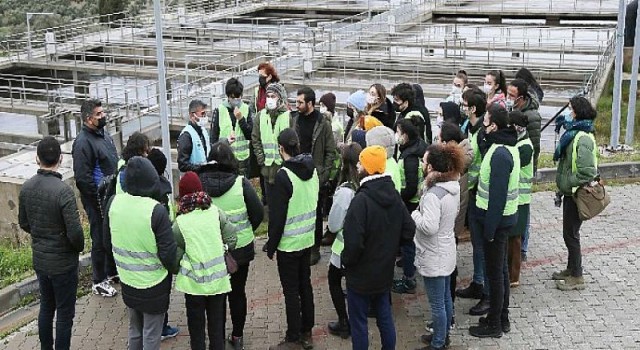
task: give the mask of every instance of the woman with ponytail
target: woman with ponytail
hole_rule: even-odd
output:
[[[506,105],[505,101],[506,97],[506,81],[503,72],[500,70],[491,70],[486,74],[483,89],[487,96],[487,107],[494,103],[498,103],[503,107],[507,106]]]

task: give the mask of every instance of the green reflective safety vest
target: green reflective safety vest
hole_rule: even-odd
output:
[[[532,152],[532,158],[528,165],[520,167],[519,188],[519,205],[530,204],[532,199],[531,192],[534,172],[533,163],[533,145],[531,140],[527,137],[527,138],[519,141],[516,145],[516,149],[519,149],[522,145],[527,146],[531,148]]]
[[[116,187],[115,192],[116,194],[120,194],[124,193],[121,182],[121,171],[125,169],[120,169],[126,164],[124,160],[125,159],[119,159],[117,164],[117,168],[115,168],[120,170],[116,172]]]
[[[287,168],[281,168],[280,171],[286,171],[293,188],[292,195],[288,205],[287,216],[282,237],[277,248],[278,250],[286,252],[293,252],[302,250],[310,247],[314,245],[314,240],[316,213],[319,189],[319,179],[315,170],[311,179],[304,181],[300,179],[297,175]]]
[[[222,104],[220,104],[218,108],[218,120],[220,131],[220,136],[229,139],[233,130],[235,134],[235,141],[231,145],[234,154],[239,161],[243,161],[249,158],[250,154],[249,147],[249,140],[246,139],[240,127],[239,121],[236,121],[235,129],[233,128],[231,118],[227,107]],[[243,117],[247,118],[249,114],[249,106],[243,102],[240,106],[239,109]]]
[[[572,153],[572,172],[574,175],[577,171],[577,146],[581,137],[586,136],[590,138],[594,145],[592,153],[594,158],[594,165],[597,170],[598,166],[598,150],[596,141],[593,134],[582,131],[578,131],[575,137],[573,142]],[[572,193],[575,193],[579,187],[572,187]]]
[[[424,187],[424,178],[423,163],[420,158],[418,165],[418,184],[415,195],[410,199],[410,203],[419,203],[422,191]],[[404,164],[404,159],[400,159],[398,162],[399,171],[400,175],[401,186],[401,190],[406,188],[406,178]]]
[[[265,161],[265,166],[271,166],[272,164],[281,165],[282,161],[278,151],[278,145],[277,138],[283,130],[290,127],[290,116],[288,111],[285,112],[277,116],[275,125],[273,125],[269,114],[268,114],[264,108],[260,113],[259,117],[260,123],[260,133]]]
[[[343,231],[342,229],[337,232],[336,237],[331,247],[331,251],[335,254],[339,256],[342,252],[344,248],[344,244]]]
[[[473,158],[468,170],[468,189],[470,190],[476,188],[478,181],[482,159],[481,153],[479,149],[478,139],[479,129],[474,133],[470,133],[469,140],[472,148]]]
[[[516,147],[512,146],[501,145],[493,144],[489,149],[481,163],[476,200],[477,207],[484,210],[488,210],[489,200],[489,194],[491,170],[491,159],[495,151],[500,147],[504,147],[511,153],[514,164],[509,176],[507,198],[503,212],[503,216],[510,216],[517,212],[519,200],[519,194],[520,164],[519,153]]]
[[[227,271],[224,256],[224,246],[221,233],[218,208],[212,205],[208,210],[197,209],[189,213],[178,216],[176,222],[184,238],[185,244],[185,252],[180,262],[180,267],[175,286],[178,291],[194,295],[216,295],[231,292],[230,276]]]
[[[226,213],[227,219],[237,228],[237,238],[236,249],[245,247],[251,243],[254,239],[254,234],[249,220],[243,193],[243,188],[242,184],[243,178],[242,176],[238,176],[235,181],[234,185],[225,193],[219,197],[211,197],[212,203]]]
[[[153,211],[158,202],[150,198],[145,197],[133,196],[127,193],[115,195],[108,213],[110,224],[113,255],[119,276],[124,284],[139,289],[146,289],[157,285],[166,278],[168,272],[162,264],[157,253],[157,243],[151,225],[151,219]]]
[[[390,157],[391,158],[387,158],[386,164],[385,173],[386,174],[390,175],[397,191],[400,193],[404,176],[404,173],[400,171],[400,167],[394,158]]]

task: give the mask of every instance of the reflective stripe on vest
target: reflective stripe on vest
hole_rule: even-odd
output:
[[[278,171],[285,171],[293,187],[292,196],[288,204],[287,217],[283,234],[278,246],[278,250],[286,252],[293,252],[302,250],[307,248],[313,246],[315,229],[316,211],[319,189],[319,182],[316,170],[310,180],[303,181],[297,175],[287,168],[282,168]]]
[[[402,186],[402,182],[403,176],[401,173],[399,165],[393,157],[389,157],[391,158],[387,158],[386,164],[385,173],[390,175],[394,184],[396,190],[400,193]]]
[[[479,130],[474,133],[471,133],[469,138],[470,140],[470,144],[472,148],[473,156],[472,162],[468,170],[468,190],[475,189],[478,182],[478,178],[482,161],[481,153],[479,149],[478,138]]]
[[[333,243],[331,247],[331,251],[335,254],[339,256],[342,252],[344,248],[344,246],[343,229],[339,230]]]
[[[421,195],[424,185],[423,163],[421,158],[418,163],[418,184],[416,190],[416,192],[409,202],[412,203],[419,203]],[[406,177],[404,165],[404,158],[398,161],[398,165],[399,169],[401,184],[401,190],[406,189]]]
[[[181,135],[185,132],[189,133],[191,137],[192,143],[192,150],[190,158],[190,163],[195,164],[203,164],[207,162],[207,157],[210,151],[210,137],[208,132],[205,128],[201,128],[202,133],[206,144],[203,146],[202,141],[197,131],[189,124],[182,130]]]
[[[197,209],[186,214],[180,215],[175,219],[184,239],[185,245],[185,252],[180,262],[180,269],[176,279],[176,290],[193,295],[216,295],[231,292],[231,285],[224,258],[224,247],[221,234],[218,208],[212,205],[208,210]]]
[[[249,158],[250,154],[249,149],[249,140],[246,140],[240,126],[239,121],[236,121],[235,129],[233,129],[232,125],[231,117],[226,106],[220,104],[218,108],[218,120],[220,131],[220,136],[229,139],[231,135],[232,129],[235,133],[235,140],[231,145],[234,154],[239,161],[243,161]],[[248,104],[242,103],[239,109],[243,117],[247,119],[249,112]],[[233,116],[234,120],[235,116]]]
[[[246,205],[244,199],[242,182],[244,177],[238,176],[235,181],[234,185],[225,193],[219,197],[211,197],[212,203],[225,212],[227,219],[237,228],[237,238],[236,249],[242,248],[250,244],[254,239],[254,235],[248,216]]]
[[[157,242],[151,226],[151,219],[154,208],[159,203],[150,198],[145,197],[133,196],[127,193],[122,193],[115,196],[109,210],[109,217],[111,233],[112,248],[118,273],[122,282],[129,286],[139,289],[145,289],[158,285],[169,274],[162,264],[157,254]]]
[[[489,194],[491,170],[491,159],[494,153],[499,147],[503,147],[507,149],[511,155],[513,160],[513,168],[510,173],[509,177],[506,203],[503,212],[503,216],[509,216],[517,213],[519,195],[518,186],[519,188],[520,166],[520,162],[518,150],[512,146],[493,144],[487,152],[481,164],[476,201],[477,207],[484,210],[488,210],[489,200],[490,192]]]
[[[530,204],[532,199],[531,193],[533,178],[534,171],[533,166],[533,145],[529,137],[519,141],[515,146],[518,151],[521,146],[530,147],[531,151],[531,158],[528,165],[520,167],[519,188],[519,205]],[[522,164],[522,158],[521,161]]]
[[[594,160],[594,165],[597,170],[598,166],[598,150],[597,146],[596,141],[592,133],[582,132],[584,131],[579,131],[574,138],[572,148],[572,172],[574,175],[577,171],[577,165],[576,161],[577,155],[577,146],[581,137],[586,136],[590,138],[593,143],[594,147],[592,152]],[[575,193],[579,187],[572,187],[572,193]]]
[[[271,166],[272,164],[281,165],[282,161],[278,151],[278,147],[277,138],[281,131],[290,127],[290,119],[288,111],[279,115],[276,119],[275,125],[272,125],[270,114],[269,116],[265,109],[260,112],[259,118],[260,120],[260,135],[265,161],[264,160],[265,166]]]

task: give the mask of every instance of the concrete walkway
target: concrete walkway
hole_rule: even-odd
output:
[[[612,203],[605,213],[591,221],[584,223],[582,233],[585,273],[588,286],[586,290],[575,292],[562,292],[555,289],[550,277],[551,273],[564,267],[567,258],[561,232],[561,210],[553,206],[553,192],[535,193],[532,208],[532,231],[528,264],[524,265],[520,287],[512,290],[511,315],[512,332],[499,339],[481,340],[468,336],[468,328],[477,322],[477,317],[470,317],[466,312],[476,301],[458,299],[456,306],[457,327],[451,334],[451,349],[640,349],[640,308],[638,286],[640,282],[640,228],[637,223],[640,212],[637,200],[640,196],[640,185],[610,188]],[[266,349],[284,336],[285,326],[284,303],[275,264],[261,252],[252,264],[247,290],[249,297],[249,313],[245,333],[246,349]],[[87,295],[78,301],[72,343],[72,349],[125,349],[128,322],[121,298],[107,299]],[[424,327],[429,315],[424,289],[421,285],[416,295],[393,295],[393,308],[398,337],[398,349],[413,349],[420,346],[418,337],[425,332]],[[351,349],[350,341],[327,335],[326,323],[336,318],[329,296],[326,277],[329,248],[324,248],[322,262],[311,269],[314,288],[316,325],[313,332],[315,349]],[[176,338],[163,342],[162,349],[189,349],[189,343],[183,295],[174,291],[170,311],[170,323],[181,327],[181,334]],[[34,322],[0,342],[0,349],[39,349],[36,323]],[[466,285],[472,270],[470,242],[459,245],[458,259],[462,286]],[[378,332],[372,319],[370,326],[371,349],[380,349]],[[263,239],[256,244],[261,248]],[[228,320],[227,333],[231,329]]]

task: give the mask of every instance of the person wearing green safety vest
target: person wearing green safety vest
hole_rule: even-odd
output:
[[[422,160],[428,146],[424,140],[419,137],[419,129],[420,121],[418,116],[414,116],[408,119],[400,119],[396,125],[396,140],[399,146],[398,167],[399,165],[401,184],[401,197],[409,213],[414,211],[418,206],[424,182],[424,178]],[[395,280],[392,289],[394,293],[403,293],[414,294],[416,290],[416,280],[415,275],[416,269],[414,264],[415,256],[415,244],[412,239],[401,246],[403,275],[401,279]]]
[[[231,290],[228,294],[229,306],[233,328],[229,340],[235,349],[242,349],[244,341],[244,329],[247,313],[247,299],[245,289],[250,263],[255,257],[254,238],[254,232],[263,220],[264,214],[264,209],[258,195],[249,181],[238,173],[238,162],[231,147],[225,142],[218,142],[213,145],[208,164],[203,167],[199,175],[204,191],[208,193],[214,205],[225,212],[229,221],[235,225],[238,231],[236,247],[231,253],[238,265],[238,269],[231,277]]]
[[[431,126],[428,113],[425,117],[421,111],[421,107],[415,103],[416,95],[416,91],[411,84],[406,83],[402,83],[397,85],[392,89],[391,93],[395,110],[399,112],[398,121],[404,119],[412,119],[418,130],[418,137],[428,144],[431,144]],[[426,113],[429,112],[425,109]],[[428,137],[426,131],[428,131]]]
[[[526,115],[519,111],[513,111],[509,114],[510,122],[515,128],[518,134],[518,141],[516,145],[519,154],[520,162],[519,194],[517,216],[517,223],[509,235],[508,244],[507,259],[509,271],[510,287],[514,288],[520,286],[521,250],[523,237],[527,231],[526,229],[530,214],[531,192],[534,172],[533,167],[533,156],[534,150],[533,145],[528,136],[527,129],[528,120]]]
[[[385,126],[376,126],[368,131],[365,136],[367,145],[370,146],[378,145],[384,147],[387,153],[387,159],[386,163],[385,174],[390,175],[397,191],[400,193],[402,189],[402,175],[398,163],[393,156],[394,152],[395,152],[396,142],[395,132],[391,129]]]
[[[121,293],[129,314],[129,349],[159,349],[165,316],[169,305],[172,277],[169,271],[173,270],[176,260],[176,243],[172,233],[171,224],[167,210],[153,198],[158,192],[159,178],[151,162],[146,158],[135,156],[127,162],[125,179],[127,192],[115,195],[108,201],[106,210],[108,214],[104,220],[105,248],[113,252],[122,288]]]
[[[598,176],[598,148],[594,135],[594,123],[597,113],[589,101],[583,97],[574,97],[569,100],[570,118],[564,121],[564,126],[566,130],[562,136],[553,157],[554,161],[558,161],[556,183],[559,193],[564,196],[563,203],[563,236],[568,252],[568,260],[566,269],[553,273],[552,277],[556,282],[557,288],[564,290],[577,290],[586,288],[584,280],[581,254],[580,235],[580,230],[582,223],[578,214],[576,203],[573,197],[579,187],[592,181]]]
[[[495,103],[489,106],[483,121],[485,133],[485,143],[489,148],[484,155],[480,169],[477,191],[475,213],[472,217],[475,219],[483,238],[486,271],[486,275],[490,285],[489,308],[488,316],[477,326],[469,327],[469,333],[473,336],[481,338],[490,337],[497,338],[510,331],[509,310],[509,275],[506,260],[507,241],[509,233],[516,224],[519,199],[520,162],[518,150],[515,146],[517,142],[517,133],[515,129],[510,123],[507,110],[499,104]]]
[[[270,190],[274,183],[276,174],[281,167],[282,161],[278,153],[277,138],[281,131],[292,126],[292,122],[287,103],[287,93],[283,85],[276,83],[272,83],[267,86],[267,98],[266,107],[259,112],[254,121],[251,138],[251,142],[261,174],[264,179],[263,202],[269,206],[270,202],[268,199]]]
[[[298,136],[294,129],[288,127],[278,135],[278,151],[283,160],[282,167],[277,173],[270,197],[267,255],[272,260],[277,254],[277,265],[284,296],[287,319],[287,329],[284,341],[269,348],[270,350],[285,349],[297,349],[301,346],[305,349],[313,349],[311,333],[314,323],[314,311],[313,290],[311,285],[310,256],[310,249],[314,244],[314,235],[319,184],[318,175],[312,157],[308,154],[301,154]]]
[[[229,143],[239,164],[239,174],[248,178],[250,173],[249,164],[251,134],[253,126],[253,114],[250,113],[249,106],[243,102],[242,97],[244,88],[241,82],[235,78],[231,78],[226,82],[225,89],[227,99],[222,101],[218,108],[213,111],[213,123],[211,137],[212,144],[222,139],[226,139]]]
[[[193,172],[187,172],[179,181],[179,199],[177,216],[173,226],[173,232],[178,248],[176,259],[179,265],[175,285],[176,290],[185,293],[185,302],[191,349],[206,349],[205,329],[208,329],[209,349],[224,349],[226,293],[231,292],[231,285],[224,255],[226,251],[234,251],[237,241],[237,228],[227,217],[225,213],[213,204],[209,195],[204,190],[197,174]]]
[[[460,107],[464,119],[468,121],[467,135],[472,151],[472,159],[467,172],[467,187],[469,196],[467,210],[467,220],[470,232],[472,246],[473,272],[471,282],[467,287],[456,290],[455,295],[460,298],[479,299],[478,303],[469,309],[469,315],[479,316],[486,314],[489,309],[489,284],[486,278],[484,255],[484,240],[482,236],[481,229],[476,223],[474,216],[476,212],[476,195],[479,172],[482,160],[482,154],[481,149],[485,149],[483,122],[487,107],[486,94],[478,88],[470,88],[463,92]]]
[[[177,141],[177,148],[178,152],[177,161],[180,172],[184,173],[188,171],[192,171],[197,172],[202,165],[206,163],[206,160],[210,151],[211,144],[209,132],[210,122],[207,116],[207,104],[200,100],[195,99],[190,102],[188,111],[189,115],[187,126],[181,132]]]
[[[327,276],[331,298],[338,317],[338,322],[329,322],[328,327],[330,334],[339,336],[345,339],[350,336],[350,330],[346,306],[345,298],[342,287],[342,279],[346,276],[340,260],[340,255],[343,251],[344,245],[343,229],[345,217],[350,204],[359,186],[359,179],[357,167],[359,160],[359,155],[362,150],[360,145],[353,142],[342,147],[341,153],[342,167],[339,176],[340,185],[336,189],[328,218],[328,228],[330,232],[336,232],[336,237],[331,247],[331,254],[328,274]]]

